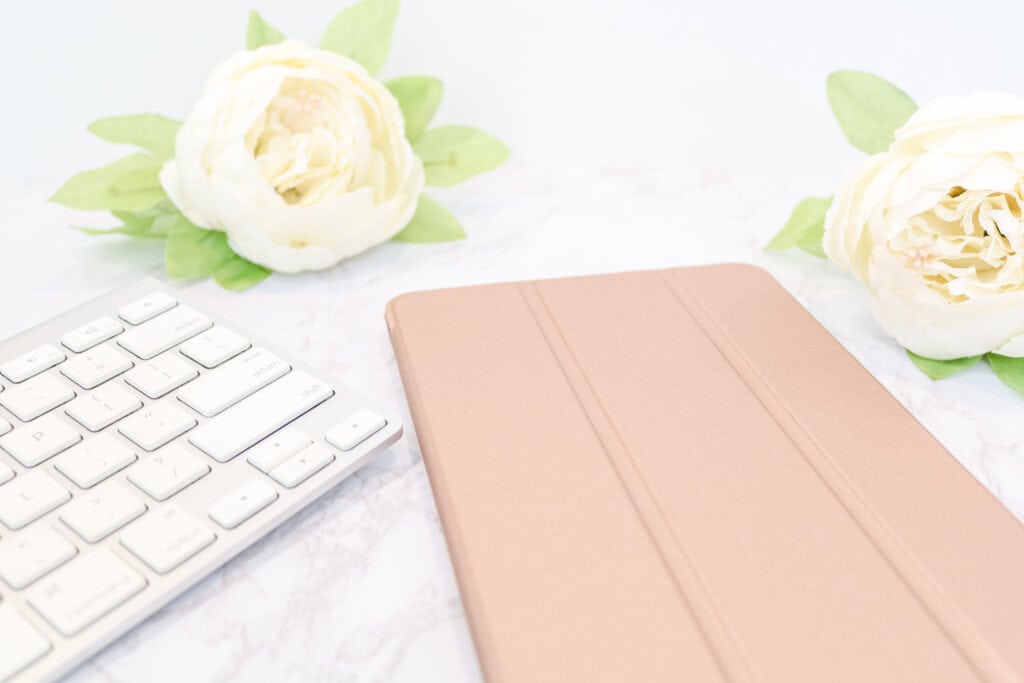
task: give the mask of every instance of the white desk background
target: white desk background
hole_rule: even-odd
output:
[[[1019,67],[1024,51],[1017,38],[1024,6],[940,3],[856,2],[844,12],[822,2],[731,3],[549,1],[529,4],[471,0],[406,0],[385,76],[425,72],[442,76],[448,91],[437,121],[475,123],[510,142],[514,156],[504,169],[435,195],[461,217],[471,236],[462,242],[427,246],[390,243],[325,273],[272,278],[244,295],[226,292],[209,282],[188,284],[191,297],[402,412],[408,424],[400,444],[76,672],[73,681],[288,680],[477,681],[480,675],[381,315],[386,301],[403,291],[493,281],[738,260],[763,264],[988,487],[1021,519],[1024,510],[1024,402],[980,367],[938,384],[921,375],[869,317],[859,285],[827,264],[798,253],[766,256],[760,249],[805,194],[829,195],[859,154],[846,146],[828,110],[823,85],[827,72],[842,67],[881,72],[919,99],[980,88],[1024,92]],[[147,273],[162,274],[160,244],[83,237],[66,226],[91,219],[44,202],[70,172],[105,163],[123,152],[90,138],[83,127],[103,115],[149,110],[184,116],[210,67],[242,45],[248,3],[193,0],[161,4],[111,0],[87,3],[0,3],[0,60],[0,338]],[[284,32],[313,41],[344,0],[296,3],[260,0],[256,7]]]

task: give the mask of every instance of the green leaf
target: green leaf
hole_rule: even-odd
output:
[[[972,367],[979,361],[981,355],[948,360],[937,360],[925,358],[906,350],[907,355],[918,369],[934,380],[939,380]]]
[[[170,227],[165,250],[165,263],[169,277],[175,278],[196,278],[210,275],[224,288],[234,290],[246,289],[265,279],[272,271],[246,260],[231,250],[225,232],[199,228],[179,214]]]
[[[285,36],[279,31],[264,20],[262,16],[254,10],[251,10],[249,14],[246,36],[246,49],[253,50],[266,45],[276,44],[285,40]]]
[[[138,211],[149,208],[167,198],[157,177],[162,163],[152,155],[139,153],[114,162],[106,166],[77,174],[68,180],[49,200],[72,208],[86,210],[103,210]]]
[[[393,239],[404,242],[421,243],[443,242],[463,239],[466,235],[462,227],[454,216],[443,207],[425,194],[420,194],[416,212],[408,224]]]
[[[834,72],[827,78],[826,89],[831,108],[845,136],[852,145],[870,154],[885,151],[893,141],[895,131],[904,124],[917,108],[913,100],[904,92],[888,81],[869,72],[844,70]]]
[[[1020,393],[1024,394],[1024,358],[1008,357],[993,353],[987,353],[986,359],[996,376],[1005,384]]]
[[[426,129],[437,110],[443,96],[443,85],[439,79],[427,76],[407,76],[387,81],[385,85],[397,99],[405,121],[405,134],[408,140],[412,142],[419,138]]]
[[[78,226],[71,226],[85,234],[95,236],[119,234],[142,239],[160,239],[166,237],[168,224],[168,219],[173,219],[179,212],[168,202],[162,202],[151,208],[137,212],[112,211],[113,216],[121,221],[122,225],[111,228],[97,228]]]
[[[111,142],[131,144],[151,152],[163,162],[174,157],[175,151],[175,139],[182,122],[155,114],[139,114],[111,117],[97,120],[88,126],[88,130],[98,137]]]
[[[436,186],[452,186],[473,176],[497,167],[507,159],[510,151],[505,144],[484,132],[468,126],[442,126],[425,131],[413,144],[413,149],[423,162],[426,173],[426,184]]]
[[[822,245],[824,234],[824,222],[827,211],[831,205],[833,197],[809,197],[802,200],[797,204],[784,227],[767,245],[765,249],[774,250],[784,250],[796,246],[808,253],[824,259],[825,255]]]
[[[387,58],[399,9],[399,0],[361,0],[338,14],[329,25],[320,43],[320,48],[333,51],[353,59],[361,64],[374,76],[381,69]]]

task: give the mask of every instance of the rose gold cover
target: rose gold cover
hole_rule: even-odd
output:
[[[388,324],[485,677],[491,681],[1011,681],[1024,676],[1024,528],[955,461],[876,381],[765,272],[740,264],[464,288],[404,295],[389,304]]]

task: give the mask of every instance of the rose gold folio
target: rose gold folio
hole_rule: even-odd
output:
[[[721,265],[410,293],[391,301],[386,318],[483,671],[488,681],[781,681],[1007,681],[1024,679],[1024,528],[877,382],[765,272],[747,265]]]

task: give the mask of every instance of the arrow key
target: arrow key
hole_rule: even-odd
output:
[[[226,529],[233,529],[273,502],[278,498],[278,494],[272,486],[261,480],[254,478],[230,494],[221,499],[211,506],[209,512],[210,518]]]

